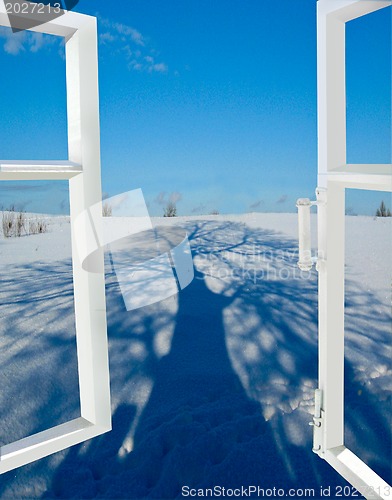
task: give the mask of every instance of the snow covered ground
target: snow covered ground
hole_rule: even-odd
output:
[[[301,273],[297,267],[297,227],[295,214],[249,214],[241,216],[220,216],[154,219],[155,226],[175,225],[179,232],[188,231],[195,265],[195,280],[176,297],[127,313],[111,263],[107,255],[107,296],[113,418],[113,432],[0,477],[0,498],[181,498],[181,487],[203,488],[218,486],[229,488],[245,487],[314,489],[314,498],[320,498],[320,487],[334,487],[347,483],[312,451],[312,430],[309,424],[317,373],[317,272]],[[5,444],[79,416],[69,223],[66,218],[51,218],[48,233],[0,241],[0,444]],[[347,217],[346,344],[346,444],[390,483],[391,481],[391,428],[392,356],[391,326],[392,220],[367,217]]]

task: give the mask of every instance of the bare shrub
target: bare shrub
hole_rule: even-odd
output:
[[[10,207],[10,209],[2,212],[2,225],[3,235],[5,238],[9,238],[14,235],[15,227],[15,212],[13,208],[11,209]]]
[[[175,203],[169,201],[166,206],[164,210],[164,217],[176,217],[177,215],[177,209]]]
[[[15,229],[15,236],[17,237],[21,237],[23,232],[27,233],[26,228],[26,218],[24,213],[23,212],[19,212],[16,216]]]
[[[34,221],[30,221],[29,224],[29,234],[42,234],[47,232],[48,227],[46,222],[42,219],[37,219]]]
[[[111,205],[107,202],[105,202],[102,207],[102,213],[103,217],[111,217],[112,215],[113,210]]]
[[[48,228],[47,222],[41,218],[37,218],[34,220],[28,220],[25,213],[21,211],[16,212],[14,206],[12,206],[7,210],[2,210],[2,229],[4,238],[16,237],[20,237],[24,234],[28,235],[35,234],[42,234],[47,232]]]

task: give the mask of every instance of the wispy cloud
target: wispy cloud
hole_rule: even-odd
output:
[[[110,21],[109,19],[98,16],[101,30],[99,37],[100,44],[123,57],[129,70],[151,73],[168,73],[168,68],[167,64],[157,58],[157,51],[150,46],[148,39],[144,36],[136,29],[124,24]]]
[[[287,201],[288,197],[288,195],[286,194],[284,195],[282,195],[276,202],[276,204],[283,204]]]
[[[116,37],[109,32],[105,32],[101,34],[100,35],[99,39],[101,44],[109,44],[115,41],[116,39]]]
[[[169,198],[169,202],[173,203],[177,203],[182,200],[182,194],[178,192],[174,192],[170,194]]]
[[[192,209],[191,212],[193,214],[201,215],[202,214],[205,212],[206,212],[206,205],[202,204],[200,204]]]
[[[117,33],[121,35],[123,35],[123,37],[131,39],[135,44],[143,46],[145,45],[145,42],[144,38],[141,33],[137,30],[129,26],[125,25],[121,23],[113,23],[112,26]]]
[[[159,205],[163,205],[167,203],[166,198],[166,193],[164,192],[160,192],[154,200],[154,202],[158,204]]]
[[[182,194],[178,192],[173,192],[166,196],[166,192],[160,192],[156,197],[154,200],[155,203],[159,205],[165,205],[170,202],[175,204],[182,200]]]
[[[99,17],[101,32],[99,36],[99,41],[100,45],[110,50],[111,54],[116,53],[122,57],[129,70],[148,73],[159,73],[164,74],[168,72],[168,65],[160,59],[156,50],[150,46],[149,41],[136,29],[121,23],[113,22],[105,18]],[[3,46],[4,51],[8,54],[15,56],[25,52],[37,53],[39,51],[53,47],[58,49],[60,56],[64,58],[64,44],[61,38],[44,34],[27,31],[22,31],[13,33],[11,29],[6,27],[0,27],[0,42]]]
[[[57,45],[60,48],[61,43],[57,37],[44,34],[27,31],[22,31],[13,33],[11,29],[6,27],[0,27],[0,39],[2,42],[4,51],[8,54],[15,56],[24,52],[38,53],[42,49],[52,47]]]
[[[66,198],[62,200],[61,201],[59,204],[59,209],[61,213],[69,213],[70,208],[69,204],[69,200],[70,199]]]
[[[250,209],[254,210],[259,208],[264,205],[264,201],[263,200],[259,200],[255,202],[250,205]]]

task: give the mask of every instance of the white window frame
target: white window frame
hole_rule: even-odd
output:
[[[45,24],[35,27],[31,31],[64,37],[66,50],[66,68],[69,160],[65,161],[0,161],[0,180],[69,180],[70,204],[71,209],[72,251],[76,332],[80,395],[81,417],[13,443],[0,447],[0,474],[6,472],[77,444],[111,430],[111,415],[104,269],[103,253],[96,256],[99,273],[90,273],[84,270],[76,245],[77,240],[86,238],[87,228],[74,224],[79,214],[102,200],[100,165],[100,139],[98,83],[97,31],[96,18],[69,11]],[[10,26],[4,0],[0,0],[0,26]]]
[[[318,249],[319,291],[319,388],[316,406],[314,440],[314,451],[331,465],[364,496],[370,499],[377,498],[390,499],[392,492],[390,486],[344,445],[344,332],[345,190],[349,188],[392,192],[392,164],[372,164],[348,165],[346,158],[346,93],[345,26],[347,22],[375,11],[392,5],[392,0],[318,0],[318,132],[319,138],[318,155]]]

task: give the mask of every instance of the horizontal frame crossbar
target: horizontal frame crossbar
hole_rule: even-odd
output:
[[[319,174],[319,185],[326,185],[326,182],[323,181],[323,177],[327,179],[329,186],[333,181],[333,183],[342,187],[343,188],[347,188],[367,190],[392,192],[392,177],[390,176],[375,175],[371,176],[366,174],[342,174],[337,173],[333,174]]]
[[[330,173],[339,173],[337,172],[346,173],[362,174],[373,175],[392,175],[392,164],[347,164],[340,167],[331,170]]]
[[[320,179],[318,184],[323,184],[322,179],[334,182],[345,188],[352,188],[368,190],[387,191],[392,191],[392,164],[348,164],[323,173],[319,173]]]
[[[68,180],[83,172],[82,166],[76,163],[68,161],[18,161],[0,160],[0,180]]]

